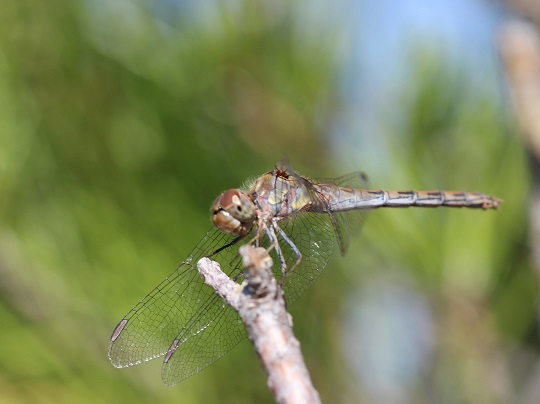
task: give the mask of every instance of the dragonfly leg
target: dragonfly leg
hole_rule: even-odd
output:
[[[271,244],[267,250],[267,252],[269,252],[273,249],[275,249],[277,255],[280,263],[280,266],[282,270],[282,274],[286,274],[286,262],[280,247],[279,244],[278,239],[276,235],[273,227],[269,228],[265,225],[264,229],[267,235],[271,242]],[[284,277],[282,275],[282,281]]]
[[[263,226],[258,226],[257,229],[255,236],[249,240],[246,244],[249,245],[255,245],[255,247],[259,247],[260,242],[260,238],[263,230],[262,229]],[[245,275],[243,271],[239,273],[234,277],[233,276],[233,281],[238,283],[239,280],[244,278]],[[226,246],[227,247],[232,244],[234,244],[239,240],[245,236],[239,236],[239,237]],[[217,252],[212,254],[213,255],[222,250],[223,248],[222,246]]]
[[[282,267],[282,278],[280,282],[280,286],[284,286],[283,285],[287,274],[291,272],[298,266],[302,259],[302,254],[296,246],[279,226],[276,220],[272,222],[274,228],[285,241],[289,245],[293,251],[297,258],[294,264],[287,270],[285,262],[283,262]]]
[[[257,222],[261,224],[256,226],[256,231],[255,236],[246,244],[250,245],[254,245],[256,247],[260,247],[260,242],[262,237],[263,231],[265,232],[270,239],[273,244],[275,238],[277,237],[274,236],[273,238],[269,235],[267,231],[267,227],[264,220],[259,218]]]
[[[234,245],[239,241],[245,236],[239,236],[237,237],[228,243],[222,246],[207,256],[208,258],[212,257],[216,255],[227,248]]]
[[[248,245],[254,245],[255,247],[259,247],[262,233],[265,232],[271,243],[270,247],[266,250],[269,252],[275,247],[281,264],[285,262],[280,250],[279,249],[278,241],[276,236],[274,232],[269,230],[266,225],[262,224],[263,225],[258,226],[255,236],[245,243]],[[242,271],[232,278],[234,282],[237,282],[245,276],[244,272]],[[231,245],[236,243],[245,236],[240,236],[234,240],[230,243],[225,246],[225,248]],[[209,256],[210,257],[216,254],[224,249],[224,246]],[[231,266],[232,261],[228,264]]]

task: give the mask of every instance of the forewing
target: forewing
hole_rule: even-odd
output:
[[[188,337],[204,331],[206,341],[215,339],[223,342],[215,341],[206,356],[187,360],[182,371],[183,378],[177,377],[178,381],[204,368],[224,354],[243,339],[242,328],[237,321],[220,322],[218,327],[210,325],[211,319],[201,314],[205,312],[211,313],[217,318],[232,318],[237,315],[232,309],[224,305],[211,288],[204,284],[202,277],[198,273],[196,264],[199,259],[210,254],[233,240],[233,237],[213,228],[206,235],[197,245],[185,261],[128,313],[120,322],[113,333],[109,347],[109,358],[115,367],[128,367],[164,355],[168,350],[172,342],[180,335]],[[238,265],[237,247],[232,246],[211,257],[220,263],[223,269],[231,276],[236,276],[241,270]],[[183,361],[183,357],[179,356],[179,360]]]

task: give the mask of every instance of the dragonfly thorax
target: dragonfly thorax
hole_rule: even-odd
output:
[[[243,192],[236,189],[232,189],[224,192],[216,198],[212,206],[212,221],[215,227],[226,233],[242,236],[246,235],[251,229],[256,216],[255,206],[251,198]]]
[[[272,217],[285,218],[303,211],[312,211],[314,201],[307,182],[300,177],[289,175],[285,175],[283,170],[275,170],[265,174],[258,179],[250,189],[250,194],[254,196],[255,203],[259,208],[262,214],[263,219],[267,220]]]

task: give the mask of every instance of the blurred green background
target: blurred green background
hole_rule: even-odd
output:
[[[403,7],[380,9],[371,2],[342,2],[340,8],[321,2],[214,1],[202,3],[182,1],[18,1],[0,6],[0,402],[74,403],[79,402],[272,402],[263,373],[247,340],[214,365],[176,386],[167,388],[160,381],[160,359],[122,371],[111,366],[106,355],[111,331],[124,314],[178,265],[210,227],[209,206],[217,194],[269,170],[285,153],[300,173],[315,177],[336,176],[360,169],[368,173],[375,188],[461,189],[489,193],[505,199],[501,210],[492,212],[440,209],[381,210],[372,213],[345,259],[336,254],[318,282],[291,309],[297,334],[322,402],[523,402],[540,400],[536,385],[540,369],[537,315],[538,282],[530,260],[527,233],[527,194],[529,175],[490,35],[495,35],[498,10],[487,3],[481,11],[462,8],[462,44],[407,27]]]

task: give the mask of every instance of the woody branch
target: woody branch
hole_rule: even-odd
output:
[[[207,284],[239,314],[246,327],[247,332],[268,377],[268,385],[277,403],[319,403],[320,399],[312,384],[300,350],[300,344],[293,335],[291,316],[287,313],[281,289],[272,275],[272,260],[265,249],[246,245],[239,248],[246,271],[246,281],[240,286],[222,272],[219,264],[207,258],[199,259],[198,266],[199,272]]]

